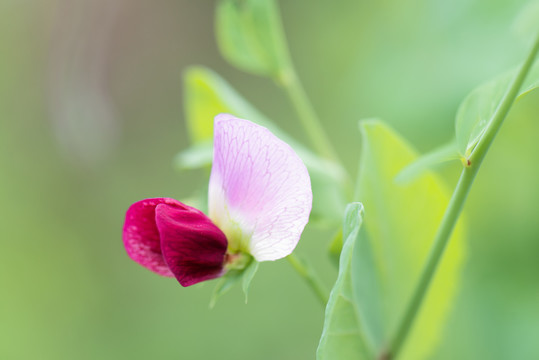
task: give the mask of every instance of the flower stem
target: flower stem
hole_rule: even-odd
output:
[[[300,259],[294,254],[290,254],[286,258],[299,275],[304,279],[311,289],[317,296],[321,303],[324,308],[327,303],[329,296],[327,290],[312,268],[306,263]]]
[[[408,336],[419,311],[445,249],[462,210],[474,180],[482,162],[488,150],[515,100],[539,50],[539,37],[538,37],[527,59],[498,106],[491,120],[487,126],[485,133],[466,162],[466,166],[463,170],[459,180],[440,225],[418,283],[398,325],[394,336],[388,346],[379,357],[380,360],[395,360],[398,356],[400,351]]]
[[[283,88],[290,100],[298,116],[300,122],[313,148],[319,156],[336,163],[345,168],[337,153],[311,103],[305,91],[298,75],[287,44],[283,23],[279,19],[276,23],[277,29],[275,38],[278,39],[282,57],[279,69],[273,76],[274,81]],[[343,186],[345,194],[350,198],[352,194],[352,182],[348,172],[345,171]]]
[[[283,73],[284,75],[280,77],[279,82],[282,85],[291,101],[298,115],[300,121],[312,145],[321,156],[327,159],[340,163],[337,153],[329,140],[313,107],[306,94],[293,65],[289,65],[287,71]]]
[[[343,165],[338,155],[321,124],[321,123],[308,98],[298,77],[293,65],[291,64],[283,75],[279,77],[279,82],[284,88],[295,108],[301,123],[310,140],[313,147],[318,154],[322,157],[343,166]],[[353,185],[349,174],[346,170],[344,173],[343,188],[347,197],[351,197],[353,193]]]

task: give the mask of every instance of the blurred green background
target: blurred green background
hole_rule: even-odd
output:
[[[203,173],[177,173],[172,166],[173,155],[188,145],[183,115],[181,73],[188,65],[201,64],[216,70],[248,99],[283,128],[307,144],[307,140],[285,95],[271,82],[235,70],[220,57],[213,35],[214,1],[205,0],[147,1],[135,0],[0,0],[0,285],[0,359],[136,359],[159,358],[196,359],[313,359],[322,327],[324,310],[285,261],[262,264],[246,306],[238,288],[223,298],[212,311],[208,309],[212,283],[182,289],[174,280],[161,278],[130,261],[123,250],[121,231],[125,210],[133,202],[146,197],[163,196],[185,198],[207,181]],[[355,173],[360,145],[357,120],[375,116],[386,120],[423,152],[453,138],[454,117],[460,100],[477,85],[514,66],[525,57],[528,45],[515,34],[514,20],[527,2],[511,0],[425,0],[343,1],[300,0],[279,2],[291,52],[308,94],[348,167]],[[518,104],[505,125],[486,160],[466,206],[469,229],[469,251],[459,295],[449,318],[442,342],[433,359],[488,359],[539,358],[539,227],[537,219],[539,198],[538,115],[530,110],[539,100],[537,92]],[[329,287],[337,274],[324,253],[333,231],[308,227],[297,251],[310,259]],[[454,184],[459,166],[442,168],[450,186]]]

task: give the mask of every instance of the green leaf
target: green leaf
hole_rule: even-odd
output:
[[[394,332],[416,285],[430,248],[448,203],[450,196],[441,179],[431,172],[425,171],[412,182],[402,185],[395,182],[395,177],[405,167],[417,159],[417,154],[407,143],[391,129],[379,121],[369,121],[361,124],[363,139],[360,177],[358,181],[359,200],[364,204],[367,214],[364,221],[365,239],[360,242],[352,263],[352,277],[355,294],[363,321],[362,327],[376,350],[376,354],[380,354]],[[458,224],[445,253],[411,333],[400,355],[398,360],[419,360],[427,358],[440,339],[446,316],[457,290],[464,251],[462,225]]]
[[[219,75],[207,68],[199,66],[194,66],[188,68],[184,73],[184,101],[186,121],[191,140],[194,144],[211,142],[213,138],[213,125],[214,117],[221,113],[228,113],[249,119],[267,127],[272,125],[267,123],[261,114],[255,109],[222,78]]]
[[[339,263],[343,245],[343,233],[341,228],[334,236],[330,243],[329,247],[328,248],[328,252],[330,259],[334,265],[339,266]]]
[[[259,262],[254,259],[252,259],[252,260],[245,270],[243,275],[242,288],[243,291],[245,296],[245,303],[249,302],[248,301],[248,294],[250,287],[252,281],[259,267]]]
[[[453,141],[422,155],[417,159],[399,172],[395,179],[396,183],[405,184],[414,180],[425,171],[431,169],[440,164],[451,161],[461,159],[458,151],[456,142]]]
[[[235,284],[241,280],[243,274],[243,270],[229,270],[226,274],[221,277],[218,281],[215,288],[210,300],[210,308],[214,307],[219,299],[231,289]]]
[[[483,135],[495,111],[516,75],[518,70],[513,70],[487,83],[480,86],[470,93],[461,104],[458,110],[456,118],[456,133],[458,148],[459,152],[466,158],[469,158],[475,147]],[[531,69],[517,97],[517,101],[530,92],[539,86],[539,63],[536,63]]]
[[[539,0],[531,0],[524,6],[522,10],[517,16],[513,27],[517,35],[523,39],[532,41],[537,34],[539,30]]]
[[[224,57],[235,66],[245,71],[278,79],[286,74],[290,63],[278,8],[277,3],[272,0],[221,0],[217,6],[216,23],[217,39],[218,45]]]
[[[324,326],[317,352],[317,360],[373,359],[373,350],[366,338],[363,329],[359,305],[354,293],[352,279],[352,261],[354,249],[360,240],[360,230],[363,219],[363,207],[361,203],[351,203],[346,207],[343,235],[345,239],[339,263],[339,273],[335,284],[331,292],[326,309]]]
[[[248,294],[251,283],[259,267],[259,263],[253,258],[249,256],[248,263],[243,267],[239,269],[229,269],[218,281],[210,300],[210,308],[213,308],[219,299],[225,294],[237,283],[241,281],[242,283],[242,288],[245,298],[245,304],[248,300]]]
[[[223,79],[213,71],[202,67],[191,67],[186,72],[184,78],[184,99],[186,111],[186,120],[193,143],[192,147],[179,153],[175,160],[176,166],[181,169],[189,169],[207,167],[212,161],[213,118],[220,113],[228,113],[254,122],[267,128],[279,138],[289,144],[303,160],[309,171],[314,195],[311,221],[328,226],[332,226],[340,222],[340,215],[343,211],[345,206],[343,187],[345,172],[341,166],[336,163],[323,159],[319,157],[284,132],[252,106]]]

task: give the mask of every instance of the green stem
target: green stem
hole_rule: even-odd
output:
[[[539,50],[539,34],[526,60],[510,87],[509,90],[501,101],[483,135],[470,156],[468,164],[474,163],[479,165],[483,160],[503,122],[513,103],[518,95],[520,89],[528,73],[534,62],[536,55]]]
[[[419,280],[414,292],[398,325],[395,335],[391,340],[387,349],[379,356],[380,360],[396,359],[410,332],[432,280],[451,235],[460,215],[474,180],[479,170],[481,164],[488,150],[508,113],[518,94],[519,90],[529,71],[539,50],[539,37],[538,37],[526,61],[498,106],[483,136],[467,161],[451,199],[445,213],[435,238]]]
[[[274,76],[274,80],[284,89],[293,105],[304,130],[307,135],[314,150],[322,157],[338,164],[345,169],[338,155],[312,105],[307,95],[299,78],[290,54],[289,48],[287,44],[284,28],[276,10],[277,18],[275,20],[276,30],[275,37],[282,56],[279,71]],[[346,194],[351,198],[352,192],[352,180],[346,171],[343,185]],[[276,7],[278,2],[275,2]]]
[[[314,148],[319,155],[338,164],[342,165],[337,153],[332,145],[323,128],[320,121],[313,108],[294,69],[293,65],[289,65],[288,70],[279,77],[279,82],[286,91],[298,114],[300,121]],[[344,191],[348,198],[353,194],[353,185],[349,173],[345,171],[343,184]]]
[[[387,351],[380,359],[393,359],[397,358],[398,353],[407,337],[423,301],[440,260],[448,243],[451,234],[456,224],[469,192],[477,171],[471,168],[465,168],[462,173],[454,193],[451,199],[435,238],[419,281],[416,288],[397,329],[395,337],[393,338]]]
[[[312,145],[321,156],[339,163],[339,159],[337,153],[330,142],[312,105],[308,98],[302,85],[293,66],[290,65],[284,75],[280,77],[280,83],[286,91],[298,115],[300,121]]]
[[[320,280],[315,273],[313,269],[295,255],[291,254],[292,255],[287,256],[287,259],[292,266],[300,276],[304,279],[311,289],[317,296],[321,303],[323,307],[325,307],[329,298],[328,292],[323,284]]]

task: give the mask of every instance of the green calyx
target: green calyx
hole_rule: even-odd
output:
[[[221,277],[217,283],[210,301],[210,308],[214,307],[218,299],[230,290],[235,284],[240,283],[245,297],[245,302],[247,302],[250,285],[258,269],[259,264],[250,254],[243,252],[228,252],[225,256],[225,274]]]
[[[232,270],[236,270],[240,271],[245,269],[255,259],[251,255],[244,252],[237,252],[231,253],[227,252],[225,256],[225,267],[228,271]]]

